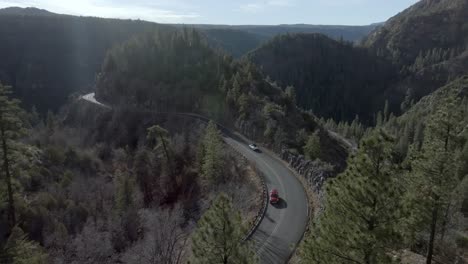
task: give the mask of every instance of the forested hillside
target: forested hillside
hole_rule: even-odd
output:
[[[177,118],[132,111],[109,111],[82,101],[76,101],[67,107],[64,115],[56,116],[51,113],[44,120],[35,113],[27,113],[19,107],[19,102],[10,98],[9,88],[0,85],[0,132],[2,165],[0,191],[0,263],[30,263],[34,264],[57,263],[185,263],[189,260],[199,259],[202,264],[207,257],[192,247],[192,235],[209,237],[209,241],[196,240],[196,246],[209,250],[229,242],[231,259],[253,259],[249,243],[242,242],[261,205],[259,176],[254,166],[226,145],[214,123],[207,124],[191,119]],[[214,237],[205,229],[196,227],[194,223],[201,219],[209,229],[213,222],[218,221],[231,226],[230,232]],[[242,219],[232,217],[242,214]]]
[[[407,98],[404,107],[410,106],[411,102],[417,100],[457,77],[467,73],[468,57],[467,53],[468,39],[468,2],[464,0],[423,0],[389,20],[385,25],[375,30],[363,41],[363,45],[369,48],[382,57],[389,59],[400,68],[403,80],[399,88],[407,93]]]
[[[235,57],[240,57],[257,48],[263,43],[274,38],[278,35],[298,33],[320,33],[337,40],[342,39],[351,42],[357,42],[361,40],[381,24],[374,24],[366,26],[343,26],[321,25],[314,25],[299,24],[295,25],[262,25],[257,26],[253,25],[240,25],[236,26],[220,25],[189,25],[206,33],[210,41],[215,47],[219,47]],[[182,25],[174,25],[179,27]]]
[[[270,145],[274,149],[293,148],[302,153],[308,136],[316,130],[322,130],[316,121],[316,117],[297,108],[295,90],[291,88],[283,89],[276,85],[265,81],[264,77],[253,64],[247,61],[235,61],[230,57],[212,50],[198,32],[192,29],[172,32],[159,31],[135,38],[111,50],[104,61],[102,72],[97,79],[96,92],[97,98],[108,103],[158,112],[188,112],[202,114],[216,120],[229,127],[234,127],[251,138]],[[342,156],[343,149],[324,146],[323,159],[330,163],[343,165]],[[334,140],[328,139],[328,134],[322,131],[323,144],[333,144]]]
[[[353,120],[357,114],[365,122],[373,122],[374,114],[383,107],[385,100],[389,100],[392,108],[398,110],[398,94],[393,93],[390,89],[399,76],[396,69],[384,59],[380,59],[364,48],[354,46],[349,42],[333,40],[321,34],[293,34],[278,36],[258,49],[248,54],[248,58],[262,69],[265,75],[269,76],[272,81],[276,81],[283,86],[291,85],[296,88],[298,105],[305,109],[309,109],[319,116],[341,120]]]
[[[95,18],[78,17],[59,15],[42,15],[35,12],[30,15],[9,14],[12,12],[3,12],[6,14],[0,14],[0,34],[2,38],[0,45],[0,82],[13,86],[13,90],[17,97],[21,98],[25,106],[29,109],[34,105],[44,114],[48,110],[56,110],[64,104],[70,94],[79,91],[90,90],[94,82],[107,50],[115,44],[126,40],[135,34],[146,32],[160,26],[153,23]]]
[[[452,82],[431,95],[424,98],[400,117],[391,116],[386,123],[376,127],[361,140],[358,152],[349,159],[346,171],[327,183],[325,209],[314,221],[310,237],[302,248],[301,260],[309,263],[466,263],[468,200],[468,118],[468,77],[463,77]],[[408,249],[420,255],[408,254]]]

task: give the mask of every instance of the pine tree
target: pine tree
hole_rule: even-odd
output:
[[[460,180],[458,173],[460,165],[460,134],[463,129],[461,122],[463,119],[455,95],[450,95],[442,105],[430,119],[428,126],[425,131],[424,141],[420,152],[416,154],[411,163],[413,168],[410,188],[408,194],[408,199],[413,211],[414,226],[423,227],[429,232],[429,238],[427,242],[427,259],[426,263],[431,264],[433,258],[436,236],[440,229],[440,223],[444,221],[442,213],[451,202],[453,192],[458,184]]]
[[[224,157],[222,156],[223,150],[223,140],[221,135],[216,125],[213,121],[210,121],[208,125],[205,130],[205,134],[203,139],[202,148],[203,155],[201,158],[202,162],[201,167],[201,173],[204,180],[212,182],[218,180],[223,171],[224,161]]]
[[[159,125],[155,125],[147,129],[147,139],[151,142],[158,142],[157,144],[153,143],[151,143],[155,145],[154,149],[156,149],[162,146],[167,163],[169,164],[171,160],[170,158],[169,147],[169,140],[168,135],[169,137],[169,132],[165,129],[159,126]]]
[[[12,169],[14,161],[12,160],[13,152],[14,151],[12,146],[19,137],[24,134],[23,124],[21,119],[19,117],[23,110],[19,107],[20,102],[17,100],[8,98],[11,94],[11,87],[0,85],[0,131],[2,166],[0,176],[4,177],[7,189],[8,211],[7,209],[9,226],[12,229],[16,224],[16,213],[14,199],[14,192],[12,184],[13,173],[13,169]]]
[[[321,153],[320,136],[319,138],[318,131],[317,131],[310,135],[305,146],[304,147],[304,153],[308,159],[313,160],[314,160],[320,157]]]
[[[256,259],[247,242],[243,241],[246,231],[242,224],[240,214],[232,208],[232,203],[226,195],[221,194],[214,202],[198,222],[197,227],[192,239],[193,243],[192,252],[193,250],[194,263],[211,264],[246,264],[257,263]]]
[[[368,138],[364,139],[356,155],[350,158],[346,171],[328,183],[326,188],[327,196],[324,210],[312,230],[312,237],[306,243],[302,251],[305,263],[348,263],[377,264],[390,262],[388,248],[398,241],[396,230],[399,223],[400,207],[400,202],[399,198],[401,190],[397,169],[393,162],[391,151],[392,140],[383,131],[378,131]]]
[[[389,118],[389,103],[387,99],[385,102],[383,117],[385,123],[386,122],[387,122]]]
[[[115,199],[116,207],[119,212],[125,212],[134,205],[134,181],[127,172],[122,172],[124,171],[117,170],[115,179],[116,193]]]
[[[48,263],[47,256],[42,249],[38,243],[29,240],[24,232],[18,227],[14,227],[6,243],[3,248],[0,248],[0,263],[21,264],[44,264]]]

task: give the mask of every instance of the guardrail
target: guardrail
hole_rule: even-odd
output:
[[[267,209],[268,205],[268,191],[264,180],[264,176],[262,172],[258,171],[258,170],[255,166],[256,173],[260,176],[262,188],[262,206],[260,210],[258,212],[255,219],[252,224],[250,229],[247,234],[244,238],[243,240],[246,241],[250,239],[255,232],[258,227],[263,219]]]

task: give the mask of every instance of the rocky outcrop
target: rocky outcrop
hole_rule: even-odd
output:
[[[315,192],[320,193],[322,189],[323,185],[327,179],[334,177],[336,174],[334,167],[330,164],[322,161],[318,159],[314,161],[309,160],[304,157],[306,156],[295,154],[288,150],[281,150],[280,157],[284,160],[299,174],[304,177],[308,184]]]

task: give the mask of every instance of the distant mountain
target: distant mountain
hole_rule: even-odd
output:
[[[312,110],[316,115],[339,120],[353,120],[357,114],[364,121],[372,121],[374,113],[383,108],[385,99],[389,99],[391,106],[398,109],[399,99],[393,99],[394,95],[388,92],[397,78],[397,71],[389,62],[374,55],[364,48],[360,47],[355,47],[352,43],[334,40],[321,34],[290,34],[277,37],[247,55],[249,59],[261,68],[265,75],[269,76],[273,81],[277,81],[282,85],[293,85],[296,89],[298,104],[303,108]]]
[[[406,105],[417,100],[461,75],[468,73],[468,36],[468,0],[422,0],[389,20],[383,26],[378,28],[363,40],[363,45],[376,52],[379,56],[387,58],[400,67],[402,74],[407,77],[399,89],[407,91]]]
[[[335,39],[343,38],[345,40],[354,42],[360,40],[366,36],[380,25],[380,23],[363,26],[352,26],[330,25],[310,25],[306,24],[262,25],[189,25],[196,28],[203,29],[230,29],[239,30],[262,36],[266,38],[271,38],[279,34],[296,33],[321,33]]]
[[[265,42],[268,38],[261,35],[255,34],[248,32],[240,30],[232,29],[215,28],[211,29],[207,29],[203,30],[213,48],[224,50],[233,56],[237,58],[242,56],[261,45],[261,43]]]
[[[19,7],[10,7],[6,8],[0,9],[0,15],[15,15],[34,16],[45,16],[58,15],[56,14],[45,10],[32,7],[23,8]]]
[[[344,40],[353,42],[361,40],[364,37],[377,27],[377,25],[357,26],[326,25],[317,25],[298,24],[294,25],[265,26],[237,26],[234,28],[245,30],[245,31],[269,37],[273,37],[279,34],[296,33],[320,33],[326,35],[331,38],[339,40],[341,38]]]
[[[249,51],[256,49],[263,43],[281,34],[308,33],[321,33],[331,38],[338,40],[342,39],[347,41],[358,42],[382,23],[377,23],[372,25],[362,26],[345,26],[323,25],[309,25],[305,24],[285,25],[241,25],[237,26],[200,24],[189,25],[173,24],[177,27],[192,27],[204,31],[210,40],[210,42],[219,48],[221,48],[236,57],[244,55]]]

